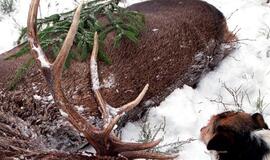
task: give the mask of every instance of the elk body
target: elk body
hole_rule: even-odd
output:
[[[139,11],[145,15],[146,24],[145,29],[141,34],[138,44],[134,44],[129,41],[123,41],[119,48],[114,48],[112,38],[108,37],[106,45],[106,51],[109,55],[112,62],[111,66],[101,65],[100,70],[102,79],[108,79],[108,77],[113,77],[114,83],[112,87],[108,88],[103,88],[102,91],[107,100],[111,102],[115,105],[119,105],[136,97],[143,85],[147,83],[151,86],[140,107],[156,106],[175,89],[186,84],[194,87],[203,74],[216,66],[218,62],[222,60],[228,51],[224,50],[223,45],[227,43],[233,37],[227,29],[226,21],[222,13],[210,4],[197,0],[154,0],[133,5],[129,9]],[[129,119],[138,116],[140,112],[138,109],[128,115],[130,115]]]
[[[208,71],[214,68],[229,52],[228,45],[233,36],[227,29],[226,21],[222,13],[213,6],[205,2],[197,0],[153,0],[129,6],[129,9],[138,11],[145,15],[146,26],[139,38],[139,42],[135,44],[128,40],[123,40],[118,48],[113,47],[113,33],[106,38],[105,46],[105,50],[111,60],[111,66],[100,62],[101,91],[105,98],[115,106],[119,106],[135,98],[140,93],[140,89],[147,83],[151,86],[148,91],[139,108],[158,105],[167,96],[175,89],[181,87],[185,84],[192,86],[196,86],[201,76]],[[89,84],[89,74],[87,70],[88,63],[74,63],[68,73],[64,77],[64,88],[69,92],[78,92],[79,94],[75,96],[71,94],[67,94],[71,97],[80,97],[78,101],[83,101],[92,107],[97,105],[93,95],[89,96],[88,88]],[[14,73],[13,65],[9,64],[11,72],[0,72],[2,84],[7,82],[7,77]],[[0,57],[1,65],[8,68],[4,61]],[[139,112],[137,111],[129,115],[134,118]],[[82,86],[79,92],[76,90],[76,86]],[[109,86],[106,82],[110,82]]]
[[[125,117],[122,122],[123,123],[132,118],[139,117],[146,107],[157,105],[169,94],[175,89],[186,84],[194,86],[202,75],[217,65],[217,64],[228,52],[227,48],[223,48],[223,44],[228,44],[232,37],[231,33],[227,29],[226,21],[222,13],[208,3],[197,0],[156,0],[140,3],[129,7],[130,9],[138,11],[144,14],[146,22],[145,29],[141,34],[137,45],[127,40],[122,41],[119,48],[113,48],[113,32],[106,40],[105,45],[105,49],[113,64],[107,65],[97,61],[99,67],[98,71],[96,67],[95,55],[98,49],[97,41],[93,51],[92,59],[84,63],[80,63],[74,62],[71,68],[62,75],[63,65],[68,52],[72,45],[73,37],[76,32],[76,23],[78,23],[78,17],[79,11],[77,11],[69,34],[55,62],[50,63],[40,47],[35,27],[37,8],[39,0],[32,0],[31,8],[29,12],[28,27],[29,41],[31,45],[32,51],[46,80],[48,90],[54,95],[55,105],[67,113],[68,119],[74,127],[82,133],[88,141],[96,150],[98,156],[117,156],[122,155],[129,158],[171,158],[175,157],[146,152],[141,150],[152,148],[160,142],[156,141],[143,144],[121,142],[112,132],[115,125],[121,117]],[[82,105],[92,111],[96,111],[101,113],[102,122],[100,126],[96,126],[89,122],[76,111],[74,103]],[[40,78],[35,78],[30,82],[39,82]],[[116,109],[107,104],[116,106]],[[93,65],[89,68],[89,62]],[[132,103],[124,104],[129,101]]]

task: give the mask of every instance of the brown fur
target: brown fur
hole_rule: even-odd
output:
[[[112,60],[112,66],[107,66],[101,65],[101,77],[106,78],[111,74],[115,75],[116,87],[109,89],[104,89],[103,93],[108,101],[114,105],[120,105],[124,102],[129,101],[135,98],[146,83],[149,83],[150,87],[146,95],[145,100],[151,100],[153,105],[157,105],[177,87],[181,87],[185,84],[193,86],[197,83],[202,74],[206,72],[210,68],[215,66],[224,56],[224,52],[220,50],[220,44],[226,42],[229,34],[224,17],[221,12],[214,7],[205,2],[194,0],[155,0],[132,5],[130,9],[141,12],[145,15],[146,21],[146,28],[140,37],[140,42],[136,45],[129,41],[124,41],[119,48],[112,48],[112,39],[108,38],[106,45],[106,50]],[[202,57],[198,56],[199,51],[203,53]],[[135,111],[133,117],[139,112]],[[152,29],[158,29],[155,33]]]

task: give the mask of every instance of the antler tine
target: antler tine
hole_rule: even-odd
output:
[[[42,68],[50,68],[51,65],[48,60],[46,56],[41,48],[40,44],[38,39],[36,29],[37,31],[36,24],[36,19],[38,10],[39,2],[41,1],[37,0],[31,3],[28,15],[29,15],[28,18],[27,24],[28,28],[27,29],[28,39],[30,46],[35,52],[32,52],[33,56],[39,61]],[[46,75],[46,78],[48,78],[48,75]],[[44,73],[44,70],[43,71]]]
[[[132,109],[138,105],[141,101],[145,95],[149,87],[149,84],[146,84],[144,88],[141,92],[136,99],[131,102],[128,103],[119,108],[119,110],[118,114],[122,114],[122,113],[130,111]]]
[[[27,23],[28,29],[27,27],[28,31],[28,36],[29,40],[31,38],[33,39],[29,41],[31,42],[36,42],[38,43],[37,33],[36,30],[37,30],[36,27],[36,20],[38,9],[38,7],[40,0],[37,0],[32,3],[31,3],[28,15],[28,19]],[[31,43],[29,44],[32,45]]]
[[[77,32],[79,22],[80,18],[80,12],[83,4],[83,0],[77,8],[74,15],[73,20],[67,35],[61,49],[60,50],[58,55],[53,65],[53,68],[54,72],[58,73],[58,75],[56,79],[60,79],[62,75],[62,72],[64,64],[71,48],[73,44],[73,41]]]
[[[109,115],[107,108],[107,104],[105,100],[103,98],[101,94],[99,88],[100,90],[100,84],[98,72],[98,68],[96,58],[97,60],[98,48],[98,36],[97,32],[95,32],[94,39],[94,44],[91,56],[90,65],[91,74],[92,86],[93,86],[92,89],[97,99],[100,106],[100,108],[99,109],[102,115],[102,119],[103,117],[105,121],[108,121]]]
[[[104,133],[105,131],[105,137],[108,137],[110,133],[113,129],[115,125],[116,125],[118,121],[124,114],[126,112],[132,109],[138,105],[141,101],[146,93],[148,89],[149,85],[147,84],[137,98],[133,101],[125,105],[118,109],[117,115],[113,118],[114,119],[110,121],[108,126],[106,127]]]
[[[130,151],[136,151],[149,149],[153,148],[158,145],[161,141],[161,139],[160,139],[153,141],[149,142],[139,143],[135,142],[137,143],[127,142],[120,142],[118,143],[116,148],[114,149],[115,151],[120,153]]]
[[[73,41],[76,29],[78,24],[80,11],[82,4],[77,8],[73,22],[67,38],[65,43],[62,48],[62,52],[58,56],[58,60],[54,64],[50,64],[41,48],[37,35],[36,23],[38,8],[40,0],[32,0],[31,3],[28,16],[27,30],[29,43],[32,48],[32,52],[36,60],[41,63],[41,69],[48,85],[50,89],[53,94],[55,100],[59,107],[65,111],[68,115],[68,119],[73,126],[84,134],[88,141],[96,148],[101,148],[100,144],[96,143],[94,136],[97,131],[95,127],[88,123],[74,108],[74,106],[69,103],[64,94],[61,87],[61,71],[62,73],[61,64],[65,62],[65,57],[68,53],[69,49],[64,49],[65,47],[70,48],[72,44],[70,41]]]
[[[116,115],[109,123],[105,128],[103,132],[104,132],[104,138],[106,143],[108,139],[110,135],[110,134],[114,128],[114,127],[117,123],[119,119],[120,119],[122,115]]]
[[[165,155],[158,153],[149,152],[141,151],[131,151],[127,152],[124,152],[120,154],[123,155],[123,156],[128,158],[129,159],[143,158],[148,159],[161,159],[165,160],[174,159],[178,157],[179,156],[178,154],[172,155]]]

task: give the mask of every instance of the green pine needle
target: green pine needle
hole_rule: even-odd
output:
[[[77,33],[74,40],[74,45],[68,56],[65,64],[65,68],[68,68],[73,59],[81,61],[85,61],[90,55],[92,50],[94,33],[98,31],[100,45],[98,58],[107,64],[111,64],[111,60],[104,51],[104,42],[108,34],[112,32],[115,32],[114,43],[114,47],[118,47],[122,39],[126,38],[134,42],[138,42],[138,37],[143,28],[145,23],[144,16],[137,12],[131,11],[125,8],[118,7],[119,0],[92,0],[85,3],[81,11],[80,22]],[[55,59],[56,58],[70,27],[75,9],[64,13],[56,14],[37,20],[38,35],[40,40],[41,46],[47,54],[49,58]],[[6,58],[7,59],[12,59],[17,58],[29,53],[30,49],[27,40],[27,28],[22,28],[20,36],[18,38],[18,45],[23,44],[22,49],[16,53]],[[33,60],[29,60],[18,69],[14,78],[10,85],[9,89],[14,89],[16,85],[26,72]],[[106,24],[101,23],[107,20]]]
[[[84,6],[81,12],[81,17],[80,22],[76,36],[74,42],[73,50],[79,51],[76,56],[70,56],[74,59],[79,58],[76,60],[84,61],[88,58],[90,53],[91,53],[94,33],[97,31],[100,36],[100,43],[103,43],[107,36],[111,32],[115,32],[114,45],[115,47],[119,46],[120,42],[124,37],[136,43],[140,32],[144,26],[144,18],[142,14],[132,11],[127,10],[129,9],[118,7],[118,0],[93,0],[95,1],[90,1],[84,4]],[[53,15],[42,19],[38,19],[38,33],[41,43],[41,47],[54,58],[57,56],[59,49],[60,49],[71,24],[72,18],[75,10],[67,12]],[[103,48],[100,48],[99,59],[110,65],[110,60]],[[16,58],[21,56],[29,52],[29,46],[25,45],[16,55],[12,55],[8,58]],[[21,29],[21,34],[18,40],[19,44],[26,42],[26,28]],[[103,20],[104,18],[108,20],[108,23],[104,24],[100,21],[101,17]]]

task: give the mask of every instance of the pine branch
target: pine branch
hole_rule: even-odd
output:
[[[105,40],[108,34],[112,32],[116,33],[114,39],[114,45],[116,48],[124,37],[136,43],[138,41],[138,37],[143,28],[145,23],[143,15],[137,12],[131,11],[125,8],[118,7],[119,0],[94,0],[86,2],[81,12],[79,28],[74,41],[73,49],[70,52],[65,64],[65,68],[69,68],[71,60],[76,59],[74,60],[85,61],[88,57],[92,50],[94,33],[98,32],[100,36],[100,48],[98,58],[108,64],[112,63],[103,48]],[[71,22],[75,9],[64,13],[56,14],[37,20],[38,35],[41,42],[41,46],[47,53],[50,58],[55,59],[63,43],[71,24]],[[22,28],[21,33],[17,40],[18,46],[21,46],[19,51],[6,58],[7,59],[12,59],[17,58],[29,53],[30,49],[27,43],[27,37],[26,28]],[[15,76],[10,85],[9,89],[14,89],[19,81],[27,71],[30,65],[29,60],[18,69]],[[101,19],[109,20],[106,24],[102,23]],[[15,52],[15,49],[11,50]]]
[[[120,42],[124,37],[136,43],[140,32],[144,26],[144,18],[142,14],[123,8],[118,6],[119,0],[96,0],[85,3],[81,13],[81,18],[78,31],[76,35],[73,48],[78,52],[77,55],[69,56],[73,59],[83,61],[87,59],[92,49],[93,41],[93,36],[96,31],[100,34],[100,43],[102,44],[106,38],[109,33],[114,32],[116,33],[114,40],[114,45],[115,47],[119,46]],[[39,37],[41,41],[41,46],[46,50],[53,50],[52,58],[56,57],[59,50],[63,42],[67,32],[71,24],[71,20],[74,12],[73,10],[67,12],[58,14],[51,15],[42,19],[38,19],[37,24],[38,22]],[[18,52],[14,55],[7,58],[16,58],[21,56],[29,52],[29,46],[26,45]],[[99,54],[99,58],[108,64],[111,63],[109,59],[103,48],[101,48]],[[25,43],[26,39],[26,28],[21,29],[21,34],[18,40],[18,44]],[[108,20],[108,24],[103,24],[100,19],[104,18]]]

